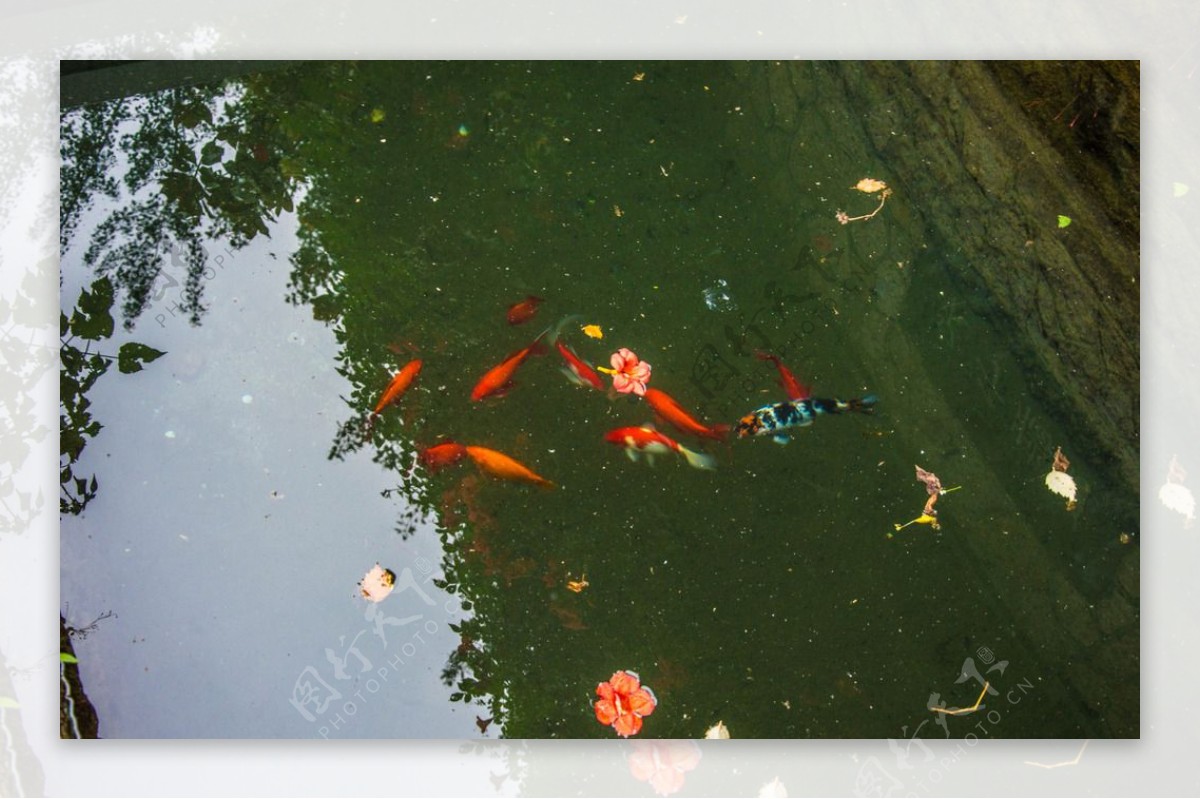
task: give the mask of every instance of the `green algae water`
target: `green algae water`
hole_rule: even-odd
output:
[[[64,484],[75,505],[62,517],[62,597],[70,625],[116,611],[74,648],[105,737],[616,737],[596,718],[596,687],[620,670],[636,673],[658,701],[639,736],[696,738],[722,720],[735,738],[960,737],[991,716],[957,713],[981,701],[1001,718],[987,724],[987,735],[1005,737],[1137,737],[1138,727],[1138,497],[1094,417],[1076,411],[1082,389],[1039,360],[1039,345],[1076,337],[1076,328],[1034,330],[1016,320],[985,278],[977,252],[995,249],[996,270],[1037,270],[1038,252],[1070,251],[1090,227],[1109,231],[1087,208],[1045,207],[1043,229],[1020,229],[1019,261],[1008,260],[1007,199],[995,191],[963,211],[949,239],[943,223],[955,211],[922,205],[928,177],[913,170],[948,145],[918,131],[948,98],[928,98],[933,109],[893,105],[886,121],[850,101],[869,90],[870,75],[845,66],[764,63],[302,63],[63,111],[63,313],[106,276],[113,288],[111,335],[72,340],[91,355],[129,341],[166,355],[93,383],[89,413],[105,426],[65,455],[72,478],[96,475],[92,496]],[[878,398],[872,413],[821,414],[782,445],[767,436],[719,441],[687,435],[654,413],[637,394],[581,387],[568,380],[556,347],[535,347],[505,393],[471,402],[472,389],[487,371],[566,318],[556,339],[596,366],[624,347],[653,367],[648,382],[706,425],[733,425],[753,410],[789,399],[766,352],[790,368],[815,398]],[[418,456],[439,442],[484,447],[507,455],[555,484],[553,490],[498,477],[468,457],[433,471]],[[669,451],[649,462],[605,441],[606,432],[646,425],[713,459],[712,471]],[[1070,458],[1078,503],[1072,509],[1044,484],[1057,446]],[[421,359],[420,375],[400,398],[367,423],[392,374]],[[945,488],[931,524],[895,527],[922,515],[929,496],[914,467],[938,474]],[[356,584],[377,563],[394,574],[394,591],[377,605]],[[1052,296],[1072,325],[1097,316],[1091,296]],[[529,295],[543,298],[533,318],[511,325],[506,310]],[[863,178],[886,182],[886,192],[854,189]],[[1073,224],[1059,230],[1055,214],[1070,211]]]

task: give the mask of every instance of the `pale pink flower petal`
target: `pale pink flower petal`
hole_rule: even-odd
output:
[[[627,348],[621,348],[611,356],[610,362],[613,368],[618,371],[624,371],[636,365],[639,361],[637,355]]]
[[[377,564],[366,574],[359,584],[362,596],[370,601],[378,603],[388,596],[394,589],[395,574]]]

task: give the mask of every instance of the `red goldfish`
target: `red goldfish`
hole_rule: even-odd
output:
[[[544,300],[541,298],[533,295],[529,295],[523,300],[512,305],[507,312],[507,320],[510,325],[517,325],[525,323],[535,315],[538,307]]]
[[[555,487],[554,483],[542,477],[517,461],[502,453],[483,447],[467,445],[465,451],[481,469],[499,478],[513,480],[521,480],[533,483],[543,488],[551,489]]]
[[[625,427],[612,430],[605,434],[605,440],[614,444],[623,445],[630,460],[636,460],[639,453],[645,453],[648,457],[673,451],[683,456],[691,466],[695,468],[711,470],[716,468],[712,456],[690,450],[672,439],[648,426],[640,427]]]
[[[423,364],[419,358],[411,361],[395,374],[380,398],[373,411],[373,415],[378,415],[387,407],[398,399],[411,385],[421,370]]]
[[[468,454],[465,446],[452,441],[447,441],[424,449],[419,456],[420,462],[432,471],[455,464]]]
[[[654,388],[648,388],[644,397],[658,415],[677,429],[693,435],[720,440],[725,439],[730,429],[728,425],[720,424],[709,427],[702,424],[681,408],[675,400],[664,392]]]
[[[562,370],[573,383],[582,386],[589,386],[598,390],[604,390],[605,386],[595,369],[576,355],[571,348],[560,342],[555,342],[558,350],[567,364]]]
[[[478,381],[471,394],[471,401],[479,401],[494,394],[503,394],[511,385],[511,379],[516,370],[530,354],[542,352],[541,340],[550,330],[546,329],[530,345],[509,356],[499,364],[491,369]]]
[[[756,350],[755,355],[758,359],[773,362],[780,374],[780,382],[790,400],[807,399],[810,395],[810,389],[799,382],[792,373],[781,361],[777,356]]]

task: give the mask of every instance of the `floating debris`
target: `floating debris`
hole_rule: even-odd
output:
[[[1055,452],[1052,470],[1046,476],[1045,481],[1047,488],[1054,493],[1067,499],[1066,509],[1070,511],[1074,509],[1076,505],[1077,488],[1074,479],[1065,472],[1069,466],[1069,460],[1062,454],[1061,447],[1057,447]]]
[[[380,602],[394,591],[395,573],[383,567],[377,562],[373,568],[369,570],[359,583],[361,595],[372,602]]]
[[[917,480],[925,485],[928,496],[921,515],[903,524],[894,524],[895,532],[913,524],[929,524],[933,530],[939,530],[940,526],[934,506],[940,496],[962,488],[962,485],[944,489],[937,475],[916,465],[915,470]],[[894,533],[888,533],[886,537],[891,538]]]
[[[590,585],[586,578],[586,574],[582,574],[579,580],[568,580],[566,584],[567,589],[575,593],[580,593]]]
[[[581,331],[587,336],[596,339],[602,339],[604,335],[602,329],[599,325],[592,324],[581,327]]]
[[[929,524],[932,528],[936,530],[940,529],[940,525],[935,514],[923,514],[922,515],[903,524],[895,524],[895,530],[898,531],[913,524]],[[888,538],[892,537],[892,533],[888,533]]]
[[[704,739],[731,739],[730,733],[724,722],[720,720],[715,724],[707,729],[704,735]]]
[[[880,180],[868,178],[862,178],[856,185],[851,188],[864,193],[875,193],[884,190],[888,188],[886,182]]]
[[[892,189],[883,181],[871,178],[864,178],[851,188],[867,194],[879,193],[880,199],[880,204],[875,210],[868,214],[852,217],[840,209],[836,213],[835,217],[839,223],[844,225],[856,221],[864,221],[869,220],[879,213],[885,205],[886,201],[892,194]]]

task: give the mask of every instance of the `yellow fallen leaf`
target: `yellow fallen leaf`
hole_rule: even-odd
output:
[[[585,335],[595,339],[603,339],[603,332],[600,326],[592,324],[582,327],[581,330]]]

